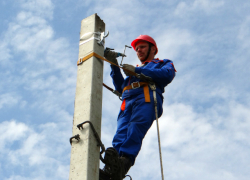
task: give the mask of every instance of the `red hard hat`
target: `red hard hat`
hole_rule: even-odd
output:
[[[134,49],[135,50],[137,42],[141,40],[143,40],[149,42],[155,46],[156,48],[156,53],[154,54],[157,54],[158,50],[155,40],[151,37],[147,35],[140,35],[140,36],[136,38],[136,39],[132,41],[131,45]]]

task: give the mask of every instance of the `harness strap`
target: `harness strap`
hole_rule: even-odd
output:
[[[132,84],[125,87],[124,86],[123,92],[126,90],[135,89],[141,87],[143,87],[144,94],[145,100],[145,102],[150,102],[149,85],[148,87],[149,83],[145,82],[135,82],[133,83]]]

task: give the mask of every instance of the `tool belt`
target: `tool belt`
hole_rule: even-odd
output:
[[[124,88],[122,94],[125,90],[136,89],[142,87],[143,87],[144,94],[145,100],[145,102],[150,102],[149,86],[149,83],[145,82],[132,82],[134,83],[130,83],[132,84],[125,87]]]

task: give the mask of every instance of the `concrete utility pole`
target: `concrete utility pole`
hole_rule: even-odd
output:
[[[71,157],[70,164],[70,169],[69,180],[99,180],[99,167],[100,147],[97,145],[97,141],[94,136],[89,124],[84,124],[82,130],[77,129],[77,125],[87,121],[91,121],[100,137],[101,131],[101,124],[102,102],[102,94],[103,72],[103,61],[93,56],[81,64],[79,64],[77,72],[77,79],[75,101],[75,106],[73,124],[73,136],[80,134],[80,140],[72,139]],[[79,59],[84,57],[93,52],[101,56],[104,56],[104,48],[101,44],[101,32],[102,34],[102,38],[105,31],[105,24],[96,13],[82,20],[81,25],[79,52]]]

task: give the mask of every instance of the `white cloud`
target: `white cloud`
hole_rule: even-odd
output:
[[[4,93],[6,94],[1,94],[0,97],[0,109],[4,108],[5,107],[11,107],[19,103],[17,102],[20,102],[21,98],[17,95],[13,93]]]
[[[33,108],[42,107],[47,112],[52,113],[56,108],[58,112],[66,115],[64,119],[68,119],[69,115],[61,105],[60,101],[72,103],[74,95],[75,86],[76,66],[75,66],[77,59],[74,61],[72,57],[72,50],[67,39],[63,38],[55,38],[54,30],[49,24],[44,15],[45,14],[49,14],[53,10],[53,6],[50,1],[42,1],[44,2],[30,0],[21,5],[23,7],[12,22],[10,22],[7,32],[3,34],[5,44],[2,49],[8,46],[10,51],[12,51],[15,56],[11,63],[12,67],[8,72],[4,70],[5,82],[9,81],[13,88],[15,85],[15,92],[17,87],[30,93],[30,97],[36,98],[36,101],[30,102],[24,101],[22,104],[23,108],[26,105]],[[17,97],[21,97],[25,100],[25,93],[19,90]],[[0,98],[1,99],[0,107],[7,103],[7,99]],[[15,103],[9,98],[8,103]],[[14,79],[12,74],[18,74]],[[43,14],[39,13],[42,9],[44,14]],[[77,53],[74,57],[77,58]],[[34,8],[38,6],[41,8]]]
[[[47,18],[52,19],[53,15],[53,11],[54,7],[53,2],[52,4],[51,0],[45,0],[41,1],[37,0],[22,0],[21,3],[21,7],[25,10],[31,11],[33,13],[38,16],[42,16]]]
[[[229,103],[229,106],[221,107],[219,105],[207,110],[207,112],[201,114],[196,112],[191,106],[182,104],[171,104],[167,106],[164,106],[165,113],[159,120],[161,136],[162,153],[165,176],[165,178],[174,179],[197,179],[197,177],[204,177],[205,180],[214,179],[237,179],[241,176],[241,179],[247,179],[247,175],[242,175],[246,170],[248,165],[248,161],[241,161],[247,157],[247,153],[248,144],[246,143],[250,128],[249,125],[249,108],[243,106],[234,102],[235,103]],[[135,166],[131,170],[130,174],[139,179],[147,178],[154,179],[160,178],[159,156],[158,151],[156,124],[154,123],[148,133],[143,143],[142,149],[137,159]],[[240,160],[241,164],[238,164],[239,168],[233,169],[234,164]],[[144,174],[137,174],[143,166]],[[238,145],[242,143],[246,144],[243,147]],[[151,175],[152,172],[154,176]]]
[[[4,41],[1,44],[0,51],[6,52],[1,60],[8,60],[12,67],[5,70],[1,73],[3,78],[1,83],[6,87],[1,89],[0,102],[0,108],[9,107],[19,104],[14,115],[22,122],[12,121],[7,121],[1,124],[0,129],[0,146],[3,150],[1,155],[0,178],[7,179],[63,179],[68,176],[66,169],[69,169],[69,153],[70,149],[69,138],[71,135],[70,120],[72,120],[73,96],[75,92],[76,60],[73,60],[71,52],[72,50],[67,39],[63,38],[56,38],[53,29],[49,24],[48,19],[52,19],[53,11],[53,6],[51,1],[22,1],[22,7],[16,17],[9,24],[7,31],[1,35]],[[6,119],[12,114],[4,114]],[[12,57],[7,53],[12,51]],[[11,166],[11,171],[6,169]],[[14,93],[5,92],[10,90]],[[1,61],[2,65],[5,62]]]
[[[18,176],[11,176],[11,177],[7,179],[7,178],[3,180],[32,180],[30,178],[26,178],[21,176],[16,175]],[[36,180],[37,180],[37,179],[36,178]]]
[[[207,11],[205,12],[210,12],[215,9],[217,9],[224,5],[224,1],[223,0],[219,1],[215,1],[203,0],[195,0],[193,4],[193,8],[197,9],[201,9]]]
[[[7,64],[6,60],[7,62],[12,56],[10,52],[10,49],[7,47],[7,43],[3,41],[1,41],[0,46],[0,54],[1,54],[0,58],[0,62],[2,65],[6,65]]]
[[[218,11],[220,7],[221,7],[224,5],[224,1],[218,1],[200,0],[196,0],[189,3],[183,1],[179,2],[175,10],[174,14],[181,17],[185,17],[191,15],[195,12],[197,12],[201,11],[209,15],[210,15],[217,10]]]
[[[169,58],[174,60],[178,56],[180,52],[189,50],[190,49],[195,45],[196,41],[196,37],[188,30],[184,29],[174,28],[169,27],[165,29],[165,31],[155,38],[159,47],[159,54],[155,55],[158,57],[163,57],[165,56]]]
[[[29,129],[25,124],[21,123],[17,123],[16,121],[12,120],[10,121],[5,121],[0,124],[0,146],[1,150],[4,150],[6,144],[11,144],[15,141],[18,141],[24,138],[26,133],[30,130]]]
[[[23,179],[39,179],[46,178],[48,173],[51,174],[51,179],[56,178],[64,178],[67,176],[66,169],[70,169],[68,164],[65,165],[62,161],[69,158],[66,152],[70,151],[69,150],[70,146],[68,139],[70,133],[65,131],[61,133],[61,129],[65,129],[65,123],[58,124],[52,123],[43,124],[38,126],[39,127],[35,132],[35,129],[30,127],[23,123],[19,123],[13,120],[11,121],[6,121],[0,124],[0,138],[1,142],[0,146],[2,154],[1,157],[2,160],[0,168],[1,172],[5,167],[10,166],[14,169],[19,168],[16,170],[17,174],[8,178],[13,179],[18,178]],[[31,172],[22,177],[18,175],[18,172],[27,169],[27,168],[32,169],[33,172]],[[1,166],[3,162],[5,162],[5,166]]]
[[[52,29],[46,22],[43,18],[34,16],[34,14],[29,12],[25,12],[23,11],[18,14],[15,22],[10,24],[6,38],[12,46],[17,52],[23,51],[27,54],[28,60],[32,60],[36,59],[36,57],[46,52],[48,45],[48,41],[52,39],[53,33],[54,33]]]
[[[237,38],[238,36],[239,43],[241,47],[242,45],[242,50],[245,51],[250,47],[250,41],[249,43],[250,35],[250,16],[246,16],[244,20],[240,26],[239,32]]]

